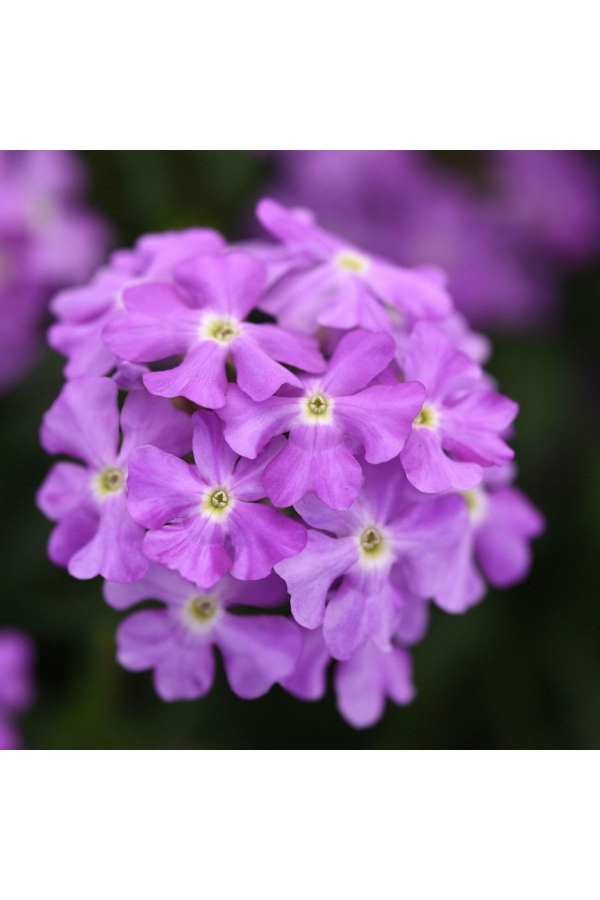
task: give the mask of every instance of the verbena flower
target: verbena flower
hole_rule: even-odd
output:
[[[48,341],[53,348],[68,358],[64,371],[67,378],[107,374],[116,364],[117,358],[103,338],[105,327],[125,313],[123,295],[126,288],[148,281],[152,283],[157,279],[166,282],[172,278],[174,268],[187,258],[217,253],[223,249],[224,241],[218,233],[210,229],[193,228],[177,232],[143,236],[132,250],[115,252],[111,257],[108,265],[96,272],[89,284],[60,292],[53,300],[52,309],[59,322],[49,328]]]
[[[356,502],[345,512],[333,511],[314,497],[308,497],[296,504],[296,509],[311,527],[305,549],[293,557],[276,564],[275,569],[287,583],[293,616],[304,627],[315,628],[323,624],[325,642],[334,658],[346,659],[371,638],[384,650],[389,649],[391,638],[400,626],[404,607],[415,597],[426,599],[435,596],[452,566],[467,520],[466,506],[457,495],[445,495],[426,503],[416,501],[398,459],[378,466],[364,465],[364,485]]]
[[[19,379],[34,360],[39,346],[40,328],[52,291],[87,278],[104,251],[108,240],[108,229],[100,217],[83,203],[84,172],[79,160],[70,153],[54,151],[0,151],[0,391],[10,387]]]
[[[398,456],[411,430],[412,422],[421,408],[425,395],[422,384],[414,381],[403,384],[370,384],[393,359],[395,350],[393,338],[384,334],[376,335],[357,330],[344,336],[338,345],[323,376],[316,378],[305,378],[297,391],[288,390],[256,405],[234,385],[229,388],[225,407],[218,412],[226,423],[224,435],[231,447],[244,456],[252,458],[276,435],[289,432],[289,437],[265,469],[264,483],[267,494],[275,505],[284,507],[293,505],[310,491],[333,509],[347,509],[356,498],[362,482],[362,469],[345,440],[347,436],[356,439],[368,462],[381,463]]]
[[[403,366],[405,377],[421,382],[427,390],[426,399],[401,453],[401,459],[409,481],[422,492],[434,493],[451,489],[465,490],[476,486],[483,479],[483,466],[500,466],[511,460],[514,454],[502,436],[517,415],[518,405],[490,388],[480,368],[455,348],[442,330],[429,323],[420,323],[415,327],[409,343]]]
[[[108,325],[104,333],[104,341],[120,358],[139,363],[148,363],[183,354],[184,360],[176,367],[144,375],[144,383],[152,393],[168,397],[183,396],[202,406],[216,409],[224,404],[227,384],[226,364],[229,357],[235,365],[239,387],[257,401],[271,396],[283,383],[300,386],[300,380],[280,363],[284,363],[312,372],[322,371],[324,363],[316,342],[307,336],[292,334],[272,324],[257,325],[243,320],[256,305],[265,282],[265,270],[261,263],[243,254],[230,254],[199,259],[180,265],[176,271],[177,280],[187,289],[185,294],[168,285],[157,283],[139,286],[125,291],[124,300],[127,314]]]
[[[127,609],[139,601],[149,599],[160,600],[164,605],[159,609],[147,609],[133,614],[122,622],[117,633],[117,658],[125,668],[135,671],[153,668],[156,691],[163,700],[194,699],[205,695],[213,685],[215,670],[214,648],[221,650],[229,683],[233,692],[246,699],[253,699],[263,694],[293,670],[301,652],[302,640],[298,626],[281,615],[237,615],[231,607],[265,608],[280,605],[286,598],[285,584],[274,574],[254,582],[243,582],[226,575],[208,591],[160,565],[152,563],[142,581],[125,585],[105,582],[105,600],[118,609]]]
[[[130,454],[135,448],[149,443],[177,454],[185,454],[191,447],[191,424],[188,416],[166,401],[138,389],[127,396],[120,414],[117,402],[118,388],[113,380],[102,377],[88,376],[68,382],[44,419],[41,431],[41,442],[47,452],[71,456],[80,462],[59,462],[53,467],[37,495],[38,506],[47,517],[58,522],[51,535],[48,547],[49,556],[55,564],[66,566],[73,577],[88,579],[100,574],[114,581],[132,581],[142,577],[149,563],[142,550],[144,531],[127,512],[127,479]]]
[[[23,633],[10,629],[1,629],[0,634],[0,750],[19,749],[22,745],[20,735],[15,721],[17,717],[31,705],[34,697],[33,668],[34,649],[32,640]]]
[[[256,460],[240,459],[224,440],[222,423],[214,413],[203,411],[194,414],[193,452],[195,465],[191,465],[155,446],[141,447],[131,455],[129,478],[129,510],[136,522],[150,529],[144,540],[144,551],[148,558],[178,571],[185,577],[208,589],[229,571],[234,577],[244,580],[265,578],[280,559],[297,554],[305,546],[307,537],[304,526],[270,507],[257,502],[265,497],[262,477],[266,465],[280,449],[283,439],[275,439]]]
[[[313,332],[319,325],[345,329],[359,327],[375,331],[388,330],[391,325],[387,307],[415,318],[442,318],[451,311],[450,297],[437,280],[417,271],[402,268],[371,254],[366,253],[271,200],[262,200],[257,209],[257,216],[266,229],[298,253],[297,262],[290,263],[288,271],[274,284],[261,302],[261,308],[277,317],[282,324],[295,330]]]

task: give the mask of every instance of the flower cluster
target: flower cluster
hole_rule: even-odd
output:
[[[430,603],[457,614],[483,599],[487,582],[505,587],[525,577],[530,565],[529,541],[543,530],[543,518],[513,485],[512,451],[506,442],[518,406],[498,392],[480,365],[489,347],[454,310],[442,271],[433,268],[403,269],[319,228],[311,215],[263,199],[257,217],[275,240],[229,246],[217,232],[201,229],[145,236],[132,251],[118,251],[86,287],[63,291],[52,304],[59,321],[50,330],[50,343],[67,356],[67,383],[44,419],[40,438],[47,452],[69,457],[55,464],[38,494],[39,508],[56,523],[49,542],[49,556],[77,578],[103,577],[105,601],[119,610],[154,600],[122,621],[117,634],[118,660],[129,670],[153,669],[155,689],[164,700],[199,698],[210,689],[215,673],[215,647],[220,650],[231,689],[242,698],[257,698],[277,682],[297,698],[315,699],[324,695],[326,667],[335,659],[334,680],[341,714],[356,727],[366,727],[380,718],[387,698],[404,705],[414,697],[409,647],[425,635]]]
[[[108,236],[106,227],[97,215],[82,205],[83,173],[79,161],[70,153],[54,151],[0,151],[0,392],[16,382],[33,358],[37,347],[40,327],[51,293],[66,285],[77,283],[88,277],[104,253]]]
[[[21,745],[20,736],[15,726],[15,718],[31,704],[34,692],[32,670],[34,650],[31,640],[25,635],[19,632],[6,629],[0,631],[0,750],[20,749]]]
[[[478,185],[462,171],[444,166],[425,153],[398,151],[291,151],[276,154],[277,174],[273,192],[287,202],[312,208],[328,227],[343,229],[355,241],[406,265],[432,263],[442,266],[449,276],[449,285],[458,309],[477,325],[525,328],[551,318],[559,304],[563,272],[581,265],[600,253],[600,180],[596,162],[581,152],[555,151],[502,151],[481,155],[478,161],[484,176]]]

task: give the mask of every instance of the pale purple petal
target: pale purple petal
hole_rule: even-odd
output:
[[[400,455],[400,457],[408,479],[413,486],[425,493],[436,493],[448,490],[468,490],[480,483],[483,475],[481,467],[476,463],[453,460],[443,452],[440,433],[427,427],[414,427]]]
[[[272,324],[264,324],[258,325],[248,323],[244,324],[244,332],[250,337],[272,358],[307,372],[314,373],[321,373],[325,367],[325,362],[319,350],[318,342],[313,338],[305,334],[291,332]]]
[[[286,558],[296,555],[305,547],[307,538],[306,527],[267,505],[239,502],[233,508],[228,518],[227,525],[228,535],[234,549],[234,561],[230,571],[233,576],[242,580],[252,580],[267,577],[275,564]]]
[[[83,507],[76,507],[64,515],[53,530],[50,536],[47,549],[50,560],[56,565],[66,567],[72,557],[92,540],[98,528],[98,513]]]
[[[203,481],[210,486],[223,486],[231,477],[237,456],[231,449],[225,440],[223,434],[223,423],[215,413],[207,411],[199,411],[194,414],[192,418],[194,428],[193,437],[193,450],[196,467]]]
[[[358,648],[368,640],[371,635],[370,609],[365,594],[363,578],[346,576],[340,586],[330,599],[326,607],[323,626],[323,632],[326,645],[334,658],[342,660],[349,659]]]
[[[346,509],[350,507],[358,495],[362,480],[361,467],[345,444],[342,433],[333,426],[325,425],[301,425],[292,430],[286,445],[265,470],[264,483],[268,498],[278,507],[287,507],[293,505],[309,492],[314,492],[316,496],[333,509]]]
[[[259,260],[242,253],[229,253],[224,255],[197,257],[182,263],[175,269],[175,276],[178,282],[186,287],[200,306],[218,312],[244,319],[257,304],[266,280],[266,268]]]
[[[116,609],[127,609],[141,601],[149,599],[160,600],[169,604],[182,604],[196,593],[195,586],[181,577],[178,573],[151,561],[145,574],[139,581],[130,583],[118,583],[105,581],[103,588],[103,594],[107,603]]]
[[[263,484],[264,470],[269,463],[282,449],[286,443],[285,438],[281,435],[272,439],[266,447],[259,454],[256,459],[240,458],[236,466],[233,481],[233,488],[236,498],[245,501],[254,501],[264,498],[266,494]]]
[[[348,661],[339,664],[336,668],[334,679],[339,711],[350,724],[357,728],[371,727],[380,719],[384,711],[387,695],[400,705],[407,705],[414,699],[415,691],[412,681],[412,666],[409,654],[404,650],[396,647],[387,653],[382,653],[371,643],[362,648]]]
[[[334,352],[322,381],[323,391],[334,396],[349,396],[366,387],[378,374],[384,370],[395,356],[395,342],[389,334],[370,334],[359,329],[347,334],[341,339]]]
[[[200,329],[200,316],[197,310],[192,310],[170,284],[148,283],[126,289],[123,299],[129,313],[117,317],[106,325],[102,335],[104,343],[116,355],[131,362],[145,363],[168,358],[184,352],[195,343]]]
[[[237,695],[246,699],[253,699],[266,693],[273,684],[291,673],[299,657],[303,645],[299,627],[293,622],[281,616],[249,616],[237,617],[229,614],[219,623],[217,642],[223,654],[227,677],[231,688]]]
[[[474,564],[472,531],[470,527],[465,530],[462,538],[451,552],[448,562],[446,575],[432,593],[436,604],[446,612],[453,614],[462,614],[482,600],[485,596],[487,589],[484,581]]]
[[[414,419],[422,407],[425,396],[425,388],[418,382],[408,382],[403,384],[372,386],[353,396],[336,398],[334,412],[334,420],[342,432],[355,437],[363,445],[367,462],[377,464],[385,462],[398,456],[411,432]]]
[[[36,495],[36,504],[46,517],[52,520],[58,520],[77,506],[90,498],[90,484],[91,472],[86,468],[77,464],[66,462],[59,462],[53,466]]]
[[[358,548],[355,540],[351,537],[336,539],[315,531],[309,531],[305,549],[295,557],[282,561],[275,566],[275,570],[286,582],[291,598],[291,606],[294,617],[298,623],[307,628],[315,628],[323,622],[327,592],[334,581],[340,576],[345,574],[358,561]]]
[[[149,564],[142,551],[144,529],[132,519],[127,510],[125,493],[112,497],[108,497],[101,502],[98,528],[92,540],[75,553],[71,558],[68,565],[68,571],[74,578],[89,579],[99,574],[111,581],[120,582],[136,581],[143,576]]]
[[[475,546],[478,560],[486,576],[494,586],[502,588],[511,586],[526,578],[531,566],[531,550],[529,544],[530,540],[540,535],[546,526],[543,517],[523,493],[514,488],[502,488],[488,495],[488,511],[486,517],[475,530]]]
[[[273,235],[288,244],[292,244],[318,258],[325,259],[335,253],[341,242],[313,224],[306,216],[294,210],[290,210],[273,200],[266,198],[259,202],[256,209],[256,215],[261,224]]]
[[[504,441],[501,434],[512,423],[518,412],[518,404],[494,391],[480,390],[471,393],[455,405],[444,409],[440,427],[444,447],[457,458],[487,466],[491,465],[502,466],[513,458],[514,452]]]
[[[175,408],[172,402],[167,399],[151,395],[144,389],[131,391],[126,398],[121,413],[121,427],[123,434],[123,440],[119,457],[120,461],[126,461],[133,449],[142,445],[149,444],[177,456],[183,456],[190,452],[192,443],[192,425],[190,417],[184,412]]]
[[[300,388],[302,384],[296,376],[283,366],[273,360],[257,343],[242,335],[231,343],[231,355],[237,371],[237,382],[240,388],[255,401],[262,401],[272,396],[284,383]]]
[[[168,398],[183,396],[199,405],[213,409],[224,406],[227,383],[225,366],[229,348],[211,340],[206,340],[190,348],[181,364],[174,368],[145,374],[143,380],[146,387],[151,393]]]
[[[248,458],[255,458],[260,450],[274,437],[287,431],[298,414],[298,399],[290,397],[272,397],[259,404],[252,400],[236,385],[231,384],[228,388],[225,406],[218,410],[218,414],[225,422],[224,434],[229,445],[239,454]]]
[[[167,525],[159,530],[149,531],[144,539],[143,547],[147,558],[180,572],[182,576],[204,589],[210,588],[231,568],[231,559],[225,549],[225,531],[222,523],[206,516],[192,515],[180,523]]]
[[[296,698],[306,701],[320,700],[325,694],[327,688],[326,677],[327,668],[331,660],[331,656],[324,642],[322,629],[314,629],[315,630],[302,629],[303,643],[302,653],[292,673],[281,681],[282,687]]]
[[[392,323],[389,315],[385,307],[372,292],[367,282],[361,276],[348,273],[338,273],[335,289],[331,291],[317,317],[318,323],[323,326],[337,328],[346,330],[360,328],[370,331],[385,332],[391,329]]]
[[[452,311],[452,302],[449,294],[437,277],[433,278],[426,272],[417,268],[410,270],[378,260],[372,262],[365,276],[368,283],[377,295],[383,300],[414,318],[444,318]]]
[[[182,460],[155,447],[147,446],[132,451],[129,461],[128,490],[128,507],[131,514],[136,521],[148,528],[157,528],[172,520],[185,516],[200,504],[205,488],[194,467],[186,463]]]
[[[284,581],[273,571],[267,578],[251,581],[240,581],[228,575],[224,576],[218,586],[219,593],[225,605],[237,605],[266,608],[278,606],[284,603],[287,597],[287,589]]]
[[[175,628],[175,623],[167,609],[153,610],[142,610],[126,618],[119,626],[116,633],[117,649],[117,660],[125,668],[132,671],[141,671],[156,665],[170,646]]]
[[[96,468],[103,468],[116,460],[119,435],[119,412],[117,404],[118,388],[110,378],[89,376],[71,381],[64,385],[60,395],[44,417],[40,436],[43,447],[48,453],[69,455],[81,460]]]
[[[49,328],[47,337],[49,346],[59,353],[68,358],[64,371],[65,378],[72,379],[93,375],[98,376],[105,375],[116,365],[117,359],[113,353],[105,347],[101,339],[101,335],[104,324],[112,315],[112,313],[100,319],[82,322],[65,321],[56,323]]]
[[[194,700],[206,695],[214,683],[215,665],[213,647],[209,644],[195,642],[189,646],[178,644],[169,648],[156,665],[154,676],[154,685],[157,693],[164,701],[187,700]]]
[[[423,322],[416,325],[412,333],[403,368],[406,379],[419,381],[425,385],[429,400],[442,400],[448,396],[472,387],[481,377],[481,368],[464,354],[457,351],[449,339],[439,327],[430,323]]]

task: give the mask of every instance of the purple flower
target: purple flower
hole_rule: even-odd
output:
[[[433,279],[421,272],[401,268],[371,254],[367,254],[311,223],[307,217],[286,209],[273,200],[263,200],[258,205],[257,214],[260,221],[272,234],[298,253],[297,263],[291,262],[288,271],[269,291],[261,303],[261,308],[275,316],[283,326],[312,333],[320,326],[350,329],[358,326],[373,331],[385,331],[391,329],[390,309],[413,318],[442,318],[451,311],[450,297],[437,279]]]
[[[505,151],[495,153],[492,162],[492,173],[496,188],[495,206],[502,219],[513,229],[522,228],[522,240],[554,265],[558,257],[563,264],[570,266],[581,264],[600,251],[600,179],[596,162],[585,153],[565,151]]]
[[[152,446],[142,447],[132,454],[130,462],[128,508],[135,521],[150,530],[144,540],[144,551],[149,558],[181,573],[184,577],[205,588],[210,588],[227,572],[242,580],[253,580],[267,577],[275,563],[300,551],[306,544],[306,528],[271,507],[255,502],[265,497],[262,479],[265,466],[280,448],[284,438],[275,439],[256,460],[240,459],[223,439],[222,424],[214,412],[201,411],[194,414],[193,447],[195,466]]]
[[[176,409],[169,401],[154,397],[141,390],[132,391],[127,397],[119,417],[117,384],[109,378],[88,376],[67,383],[44,419],[41,432],[41,442],[47,452],[73,457],[83,463],[59,462],[53,467],[37,495],[37,505],[47,517],[58,522],[50,537],[48,552],[53,563],[67,567],[72,576],[84,579],[100,574],[115,582],[139,580],[149,564],[142,551],[144,531],[129,515],[126,504],[129,457],[134,448],[148,444],[179,454],[187,453],[191,446],[191,421],[186,414]],[[119,429],[123,434],[119,447]]]
[[[469,513],[469,526],[464,532],[454,570],[436,596],[436,603],[449,613],[461,613],[482,599],[487,589],[481,572],[493,586],[499,588],[510,587],[525,579],[531,567],[531,541],[541,535],[545,529],[544,517],[520,490],[510,484],[514,474],[511,465],[498,469],[485,470],[484,484],[464,492],[463,496]]]
[[[34,689],[32,673],[34,652],[33,644],[29,637],[22,633],[7,629],[0,631],[0,750],[20,749],[21,740],[13,721],[16,715],[29,707],[33,701]]]
[[[172,286],[159,283],[145,285],[128,290],[125,295],[127,315],[112,322],[105,330],[105,342],[117,355],[132,362],[146,363],[184,354],[182,363],[174,368],[145,374],[144,383],[151,392],[166,397],[183,396],[203,407],[218,408],[224,404],[227,385],[226,364],[230,357],[236,368],[239,387],[255,400],[264,400],[284,384],[300,386],[300,380],[280,363],[284,363],[312,372],[321,372],[324,366],[316,341],[305,335],[294,335],[272,324],[257,325],[243,320],[257,304],[265,283],[265,268],[260,262],[244,254],[232,253],[217,257],[196,258],[178,267],[176,273],[177,281],[187,289],[187,297]]]
[[[426,399],[401,453],[401,460],[409,480],[420,492],[435,493],[451,489],[466,490],[474,487],[482,480],[483,466],[501,466],[511,460],[514,454],[504,441],[503,434],[517,415],[519,405],[489,388],[480,368],[467,356],[456,350],[442,330],[433,324],[423,322],[414,327],[403,365],[405,378],[420,381],[427,389]]]
[[[323,377],[304,379],[299,390],[288,390],[260,403],[254,403],[235,386],[230,386],[225,407],[218,412],[226,423],[225,436],[231,447],[246,457],[253,458],[276,435],[289,431],[289,438],[265,469],[264,483],[267,494],[275,506],[291,506],[311,491],[332,509],[347,509],[356,499],[362,480],[362,470],[345,439],[350,438],[362,445],[368,462],[378,464],[397,456],[404,444],[425,396],[424,387],[417,382],[369,385],[388,365],[394,356],[395,346],[392,338],[385,334],[371,334],[357,330],[344,336],[338,345]]]
[[[347,512],[332,511],[311,494],[296,504],[296,509],[311,528],[305,549],[294,557],[278,563],[274,568],[287,582],[294,617],[304,628],[316,628],[323,623],[325,641],[334,658],[347,659],[371,638],[382,650],[389,649],[391,639],[401,626],[404,608],[416,597],[426,599],[435,595],[453,564],[457,546],[465,529],[467,515],[464,502],[455,495],[436,497],[427,502],[416,501],[398,459],[376,466],[364,465],[364,485],[355,503]]]
[[[170,281],[175,266],[192,256],[220,253],[225,243],[221,235],[210,229],[192,228],[183,231],[146,235],[138,241],[134,250],[112,253],[109,265],[98,270],[87,285],[63,291],[56,296],[51,304],[52,311],[60,321],[49,328],[48,341],[52,348],[69,358],[64,371],[67,378],[107,374],[117,363],[115,355],[106,345],[103,339],[103,329],[111,322],[124,314],[123,292],[128,287],[149,281]]]
[[[71,154],[59,152],[0,151],[0,390],[7,388],[19,379],[34,359],[40,342],[40,326],[51,292],[88,276],[104,251],[107,238],[106,228],[98,216],[80,204],[81,182],[79,161]]]
[[[356,651],[350,659],[335,663],[334,685],[339,713],[355,728],[367,728],[377,723],[383,714],[387,697],[399,705],[407,705],[414,699],[415,689],[412,680],[412,664],[409,652],[401,646],[394,645],[384,652],[374,642],[369,642]],[[292,674],[282,680],[282,686],[295,697],[304,700],[317,700],[324,696],[326,689],[326,671],[331,661],[331,656],[323,638],[322,629],[308,631],[303,629],[304,642],[301,656]]]
[[[142,581],[126,585],[105,582],[105,599],[119,610],[127,608],[139,601],[149,599],[161,600],[166,606],[136,612],[121,624],[117,633],[117,659],[124,667],[135,672],[153,668],[155,689],[162,700],[194,699],[204,696],[214,683],[215,647],[221,650],[230,687],[241,698],[252,699],[262,695],[292,671],[301,652],[302,640],[298,626],[281,615],[237,615],[229,609],[232,605],[263,608],[281,604],[286,598],[285,584],[274,574],[255,582],[241,582],[227,575],[209,590],[183,579],[178,573],[152,563]]]

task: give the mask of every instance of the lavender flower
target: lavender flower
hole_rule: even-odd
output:
[[[144,531],[129,515],[126,504],[129,457],[134,448],[147,443],[180,454],[188,452],[191,446],[191,425],[188,417],[166,400],[156,398],[141,390],[132,391],[126,398],[120,416],[117,402],[118,388],[114,381],[104,377],[87,376],[67,383],[44,419],[40,440],[48,453],[69,455],[83,463],[59,462],[53,467],[37,495],[38,506],[45,515],[58,523],[51,535],[48,547],[49,556],[55,564],[66,566],[73,577],[87,579],[99,574],[118,582],[135,581],[144,575],[148,562],[142,551]],[[119,447],[119,428],[123,436]]]
[[[281,615],[236,615],[229,607],[267,608],[279,605],[286,599],[285,584],[274,574],[255,582],[243,582],[226,575],[208,591],[160,565],[151,563],[143,579],[133,584],[104,583],[105,600],[118,609],[127,609],[139,601],[147,599],[161,600],[163,607],[135,612],[120,625],[117,636],[117,658],[124,667],[133,671],[154,668],[154,682],[157,693],[163,700],[194,699],[204,696],[213,685],[215,666],[214,648],[218,647],[223,655],[227,677],[232,690],[242,698],[251,699],[260,696],[292,671],[300,655],[302,642],[299,628]]]
[[[227,572],[242,580],[266,578],[275,563],[300,551],[306,543],[306,528],[272,508],[256,502],[266,496],[261,480],[266,465],[281,448],[282,439],[275,439],[256,460],[240,459],[224,440],[222,424],[214,413],[199,412],[194,415],[193,449],[195,465],[191,465],[155,446],[141,447],[132,454],[130,463],[128,508],[134,520],[150,530],[144,540],[144,551],[148,558],[176,570],[205,589],[210,588]]]
[[[21,749],[21,739],[15,724],[15,717],[24,711],[31,705],[34,695],[34,689],[32,673],[34,650],[32,641],[28,636],[17,631],[5,629],[0,631],[0,750]]]
[[[144,374],[144,383],[152,393],[168,397],[183,396],[200,405],[215,409],[224,405],[227,384],[226,363],[230,356],[236,367],[238,382],[242,390],[258,401],[271,396],[283,383],[298,386],[302,384],[295,375],[279,363],[283,362],[311,372],[320,372],[325,366],[315,341],[303,335],[294,335],[274,325],[258,325],[243,321],[256,305],[265,282],[265,269],[259,262],[241,253],[191,261],[177,267],[176,279],[187,288],[187,297],[170,286],[157,283],[130,289],[125,293],[124,302],[128,314],[113,321],[104,332],[105,342],[120,358],[139,363],[147,363],[184,353],[184,361],[175,368]]]
[[[380,463],[396,457],[403,447],[415,417],[421,408],[425,395],[423,386],[414,380],[405,384],[370,384],[392,361],[395,349],[393,339],[386,334],[371,335],[356,329],[342,338],[332,356],[326,373],[320,378],[305,378],[299,390],[281,393],[256,405],[233,385],[229,388],[225,407],[218,412],[226,424],[224,435],[229,445],[242,455],[252,458],[276,435],[289,431],[289,438],[265,469],[264,483],[267,494],[275,505],[284,507],[293,505],[310,491],[333,509],[347,509],[356,498],[362,481],[362,469],[343,439],[348,435],[358,441],[370,463]]]

